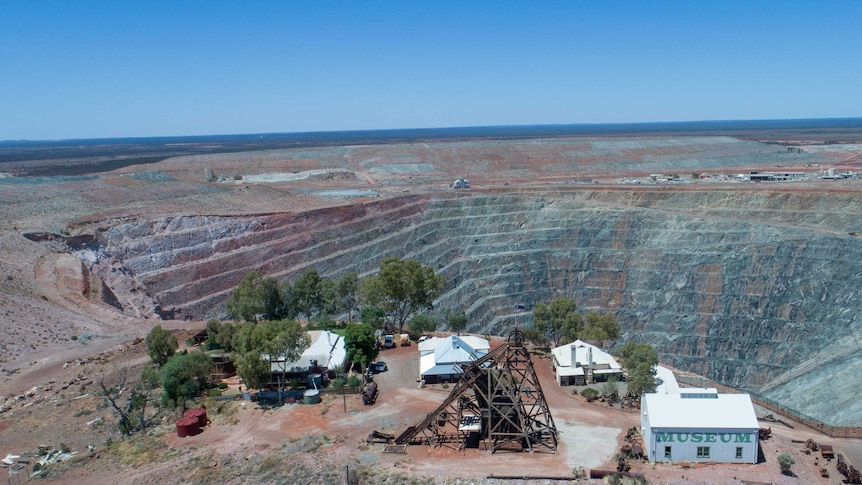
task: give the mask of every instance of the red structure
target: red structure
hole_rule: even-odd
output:
[[[187,410],[184,414],[184,418],[189,417],[194,417],[197,421],[199,428],[203,428],[207,425],[208,421],[207,413],[205,408],[196,408]]]
[[[182,437],[193,436],[199,434],[201,431],[199,424],[198,418],[193,416],[185,416],[176,422],[177,436]]]

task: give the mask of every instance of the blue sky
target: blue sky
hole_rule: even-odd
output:
[[[0,9],[0,140],[282,132],[499,125],[848,117],[862,117],[862,1],[577,2],[443,1],[126,2],[9,0]]]

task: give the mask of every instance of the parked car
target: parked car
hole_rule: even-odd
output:
[[[384,372],[388,370],[387,364],[383,361],[379,361],[374,363],[369,367],[373,370],[374,373],[379,373]]]
[[[418,342],[420,343],[425,341],[429,339],[429,337],[424,335],[420,337],[419,336]]]
[[[393,348],[396,346],[394,338],[394,335],[385,335],[384,338],[383,348]]]

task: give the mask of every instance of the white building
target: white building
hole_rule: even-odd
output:
[[[460,378],[461,369],[488,353],[490,346],[487,340],[478,337],[453,335],[445,338],[436,337],[420,342],[418,346],[420,355],[420,378],[427,383],[446,382],[452,382]]]
[[[341,372],[346,359],[346,351],[343,337],[328,331],[309,331],[308,334],[312,344],[305,350],[297,361],[289,362],[283,360],[271,360],[271,373],[298,374],[308,372],[311,367],[326,369],[337,373]]]
[[[758,451],[759,426],[749,394],[719,394],[716,389],[681,389],[679,394],[644,394],[641,400],[641,430],[645,443],[645,451],[650,461],[744,463],[757,463]]]
[[[552,349],[552,362],[558,384],[562,386],[590,384],[596,382],[604,382],[613,377],[618,381],[623,381],[622,368],[611,355],[597,347],[577,339],[577,341]]]

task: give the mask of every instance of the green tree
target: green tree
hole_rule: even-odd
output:
[[[262,315],[265,320],[278,320],[285,318],[284,311],[284,306],[281,297],[279,283],[274,277],[269,276],[261,279],[258,290],[261,301]]]
[[[338,310],[347,312],[348,322],[352,323],[353,313],[358,306],[358,292],[359,282],[357,272],[345,272],[335,282],[335,290]]]
[[[367,363],[371,362],[377,357],[378,353],[377,339],[375,338],[373,328],[367,324],[349,324],[345,330],[345,346],[348,361],[361,364],[364,367]]]
[[[262,275],[260,271],[255,270],[248,272],[240,283],[233,291],[230,298],[226,301],[226,311],[235,321],[258,322],[258,316],[264,313],[264,300],[260,283]]]
[[[166,363],[175,353],[178,347],[177,340],[175,336],[168,331],[163,329],[159,324],[150,331],[145,340],[147,347],[147,352],[152,361],[160,367]]]
[[[163,390],[162,399],[163,403],[174,402],[181,406],[181,409],[185,410],[185,401],[197,396],[207,387],[212,363],[211,358],[205,353],[201,351],[176,354],[159,370],[159,377]]]
[[[339,300],[337,295],[336,284],[334,281],[328,278],[322,278],[318,287],[321,298],[321,306],[318,313],[319,319],[328,319],[330,315],[335,314],[339,312]]]
[[[269,376],[271,368],[269,360],[263,358],[263,354],[256,351],[250,351],[246,352],[233,352],[232,357],[236,365],[237,374],[242,380],[247,390],[259,389],[269,381]]]
[[[382,330],[384,326],[385,312],[384,310],[378,307],[363,307],[360,313],[360,321],[365,324],[368,324],[374,330]]]
[[[238,354],[237,359],[237,371],[248,388],[260,388],[268,379],[269,373],[273,365],[281,371],[279,381],[279,390],[283,392],[285,383],[283,378],[288,366],[299,359],[302,353],[310,343],[309,337],[298,322],[290,320],[265,321],[255,325],[246,323],[236,330],[233,341],[233,347]]]
[[[303,315],[309,320],[323,309],[324,305],[324,300],[322,292],[322,280],[316,270],[308,270],[300,276],[293,286],[294,305],[298,314]]]
[[[549,345],[549,341],[546,335],[542,332],[535,328],[525,328],[523,332],[526,339],[533,343],[534,346],[541,348],[545,348]]]
[[[650,344],[644,343],[637,343],[630,341],[625,344],[619,351],[623,366],[628,371],[628,391],[635,396],[639,396],[645,393],[654,392],[656,388],[655,375],[656,377],[655,368],[658,364],[658,357],[657,353]]]
[[[577,336],[581,339],[599,342],[601,343],[608,340],[615,340],[619,335],[619,325],[614,319],[612,314],[600,314],[594,311],[588,313],[585,318],[583,324],[583,328]]]
[[[283,319],[293,319],[297,317],[297,308],[296,297],[294,293],[292,285],[289,281],[284,281],[279,288],[279,293],[281,304],[278,320]]]
[[[443,313],[444,324],[450,331],[460,335],[460,333],[466,329],[468,321],[464,311],[458,311],[451,309],[446,309]]]
[[[430,266],[423,267],[416,259],[402,260],[396,257],[385,258],[377,276],[365,278],[360,287],[360,292],[365,304],[382,308],[386,313],[388,321],[392,326],[393,330],[397,327],[399,333],[403,333],[404,324],[414,314],[421,310],[431,310],[433,306],[433,300],[441,294],[444,283],[443,277],[435,274]]]
[[[535,328],[546,335],[556,348],[566,341],[570,341],[577,337],[582,327],[582,319],[576,312],[577,308],[575,302],[567,297],[562,296],[552,300],[550,304],[538,303],[533,311],[534,317],[533,323]]]
[[[233,337],[238,325],[222,322],[212,319],[207,322],[207,346],[211,349],[218,348],[222,349],[226,352],[231,352],[233,349]]]
[[[407,324],[409,331],[414,334],[419,335],[426,333],[434,332],[437,327],[437,321],[432,317],[425,314],[417,314],[410,318]]]

